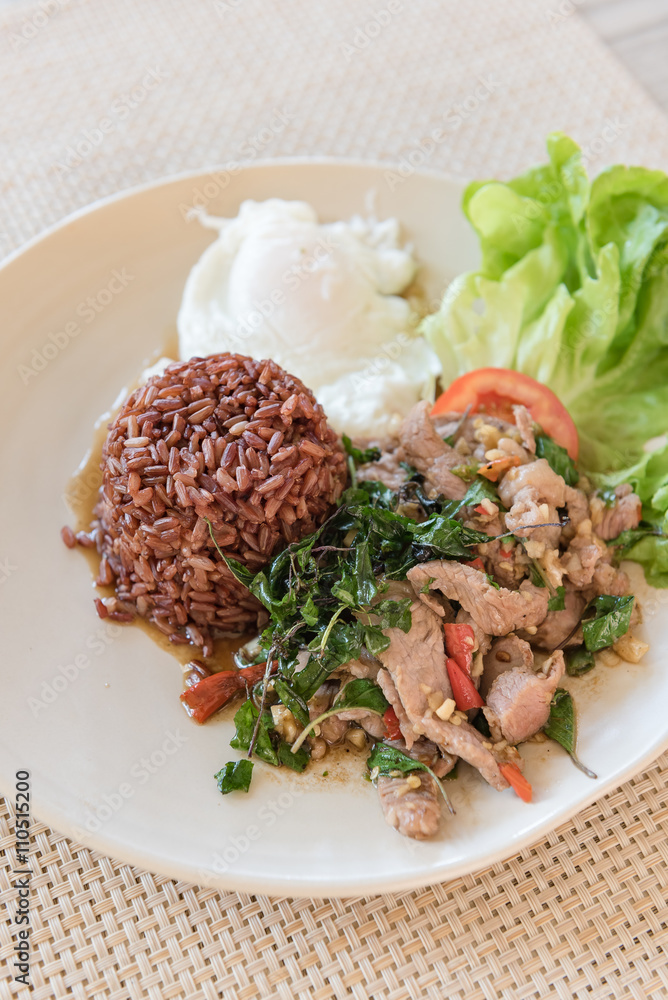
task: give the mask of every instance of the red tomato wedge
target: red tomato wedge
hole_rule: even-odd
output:
[[[522,774],[517,765],[510,763],[502,763],[498,765],[502,775],[508,782],[518,796],[525,802],[530,803],[532,800],[532,786]]]
[[[432,410],[432,416],[450,412],[463,413],[469,405],[473,412],[485,413],[513,423],[512,404],[523,404],[529,411],[533,419],[556,443],[565,448],[572,459],[577,460],[579,448],[578,434],[575,425],[566,408],[549,388],[529,376],[511,369],[489,367],[477,369],[458,378],[439,396]]]

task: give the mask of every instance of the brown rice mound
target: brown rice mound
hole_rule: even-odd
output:
[[[207,521],[222,552],[257,571],[275,551],[313,531],[328,516],[346,481],[346,460],[337,437],[310,390],[272,361],[259,361],[240,355],[226,353],[175,364],[133,392],[109,427],[102,455],[103,476],[93,533],[102,557],[99,583],[114,583],[117,597],[110,600],[117,618],[133,612],[150,620],[175,643],[194,643],[210,654],[213,636],[244,633],[263,624],[263,608],[230,572],[213,545]]]

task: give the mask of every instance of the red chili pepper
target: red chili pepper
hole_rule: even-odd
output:
[[[516,764],[510,763],[503,763],[498,765],[501,773],[508,782],[519,797],[524,801],[528,803],[532,802],[532,786],[522,774]]]
[[[390,705],[383,716],[383,721],[386,727],[386,737],[390,740],[398,740],[403,738],[400,727],[398,718],[394,709]]]
[[[471,624],[457,624],[445,623],[444,627],[446,652],[457,664],[470,679],[473,656],[473,649],[475,645],[475,635]]]
[[[484,707],[484,702],[470,678],[460,668],[454,659],[449,656],[446,660],[446,665],[457,709],[463,711],[471,709]]]
[[[482,516],[490,516],[486,508],[481,504],[474,508],[474,512]]]
[[[221,671],[204,678],[198,683],[180,694],[180,698],[188,715],[196,722],[201,724],[238,694],[260,681],[264,675],[266,667],[264,662],[238,670]],[[279,662],[273,660],[271,673],[275,673]]]
[[[476,569],[480,570],[482,572],[486,572],[484,563],[481,557],[477,557],[473,560],[469,561],[463,561],[463,565],[469,566]]]
[[[500,476],[506,473],[512,467],[519,465],[521,462],[520,458],[516,456],[508,456],[490,461],[483,465],[478,470],[478,474],[493,482],[497,482]]]

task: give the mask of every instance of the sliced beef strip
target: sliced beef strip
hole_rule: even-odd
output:
[[[581,630],[573,632],[580,619],[586,603],[584,596],[570,584],[565,584],[564,609],[560,611],[549,611],[544,621],[538,627],[536,633],[521,632],[521,636],[528,641],[531,645],[543,650],[550,651],[561,645],[572,634],[567,645],[579,645],[582,641]]]
[[[416,740],[416,736],[409,718],[404,708],[391,676],[389,672],[385,669],[381,669],[377,676],[377,681],[387,700],[395,712],[399,723],[399,727],[406,744],[407,750],[411,749]]]
[[[529,412],[525,406],[521,405],[513,405],[513,412],[516,425],[520,433],[523,445],[526,450],[532,454],[535,454],[536,448],[536,444],[533,429],[533,421]]]
[[[420,779],[420,787],[412,790],[404,777],[378,776],[377,783],[380,801],[386,821],[404,835],[418,839],[424,839],[437,833],[441,809],[441,796],[433,778],[427,772],[417,771],[413,774]],[[454,766],[457,759],[449,755],[442,756],[437,745],[421,738],[410,751],[399,741],[387,741],[388,745],[429,766],[438,777],[444,777]]]
[[[379,654],[379,658],[389,673],[411,724],[420,719],[430,710],[429,697],[441,695],[443,700],[453,697],[447,671],[442,622],[438,615],[420,601],[414,601],[411,607],[412,625],[408,634],[397,628],[386,629],[385,633],[390,639],[390,647]],[[420,735],[419,730],[414,729],[414,735]]]
[[[436,717],[425,718],[418,722],[425,736],[438,745],[441,751],[463,759],[477,769],[485,780],[497,790],[503,790],[509,786],[499,770],[498,762],[493,752],[483,745],[486,741],[480,732],[464,721],[458,727],[450,722],[444,722]]]
[[[560,562],[565,575],[576,589],[582,589],[590,585],[593,579],[596,566],[601,559],[605,559],[607,555],[607,549],[604,542],[599,539],[592,531],[591,520],[585,520],[580,524],[574,537],[569,543],[567,549],[561,557]]]
[[[615,503],[610,507],[606,507],[600,499],[596,503],[592,501],[592,522],[595,533],[604,540],[611,540],[626,530],[635,529],[640,522],[642,511],[642,504],[640,499],[632,490],[630,484],[626,483],[619,485],[615,490]]]
[[[553,471],[546,459],[539,459],[533,462],[510,469],[501,479],[498,490],[499,496],[504,506],[511,509],[517,495],[522,490],[528,487],[535,491],[535,498],[537,503],[545,503],[556,508],[563,507],[566,501],[566,485],[563,478]]]
[[[555,473],[544,458],[512,468],[501,479],[498,490],[501,501],[508,509],[505,519],[507,529],[520,537],[543,543],[548,547],[553,548],[559,544],[561,531],[560,527],[548,528],[532,528],[531,525],[559,522],[557,508],[563,507],[566,502],[566,485],[563,478]]]
[[[487,697],[487,704],[483,711],[495,740],[503,739],[513,745],[529,738],[545,725],[548,720],[551,700],[565,669],[563,652],[559,650],[554,652],[544,664],[541,672],[536,673],[527,666],[517,666],[499,675],[492,684]]]
[[[390,646],[379,655],[392,680],[415,736],[424,735],[438,745],[441,751],[461,757],[473,765],[493,787],[500,789],[507,787],[492,753],[482,745],[484,740],[480,733],[464,722],[459,727],[434,717],[429,701],[430,695],[437,693],[447,698],[452,696],[446,668],[442,625],[440,617],[419,600],[411,606],[412,627],[408,635],[397,628],[386,630],[385,634],[390,638]]]
[[[320,725],[320,735],[328,745],[335,745],[341,743],[349,727],[349,721],[344,720],[341,715],[334,715],[324,720]]]
[[[617,569],[604,559],[600,559],[595,568],[591,586],[594,592],[593,596],[605,594],[616,596],[623,596],[629,592],[630,586],[630,582],[627,575],[623,570]]]
[[[395,777],[380,774],[377,780],[377,790],[382,811],[386,822],[404,836],[420,840],[428,839],[437,833],[439,825],[441,809],[440,795],[434,778],[426,772],[415,772],[416,777],[420,779],[420,786],[414,789],[408,784],[407,776]]]
[[[479,652],[484,655],[489,649],[492,641],[491,637],[487,634],[465,609],[461,608],[458,613],[455,620],[457,624],[467,624],[471,626],[473,630],[475,639],[474,654]]]
[[[548,588],[537,588],[528,581],[524,581],[518,590],[497,589],[488,582],[485,574],[478,570],[452,561],[431,561],[414,566],[407,575],[417,594],[422,599],[428,595],[420,593],[424,586],[439,590],[447,597],[460,603],[484,632],[493,635],[504,635],[519,628],[537,626],[543,621],[547,613]]]
[[[507,636],[497,638],[493,640],[490,650],[484,657],[484,668],[479,689],[482,697],[485,701],[492,684],[500,674],[517,667],[524,667],[533,670],[534,656],[529,643],[512,633]]]
[[[406,482],[407,476],[405,469],[401,467],[400,463],[406,460],[404,451],[401,446],[394,446],[391,450],[383,451],[381,458],[377,461],[360,466],[357,471],[357,478],[361,481],[378,481],[396,492]]]
[[[357,723],[370,735],[376,739],[381,739],[384,737],[386,730],[382,717],[375,713],[366,711],[363,709],[351,709],[338,713],[337,718],[343,721],[347,724],[352,721]]]
[[[461,499],[465,495],[467,487],[463,480],[452,473],[452,469],[463,464],[462,456],[439,436],[429,416],[429,404],[425,401],[416,404],[405,419],[400,432],[400,440],[408,463],[413,466],[426,477],[426,484],[449,499]]]

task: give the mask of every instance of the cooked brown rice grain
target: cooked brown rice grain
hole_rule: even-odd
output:
[[[346,461],[339,442],[309,389],[270,360],[258,361],[239,355],[221,354],[171,365],[162,376],[154,376],[130,396],[110,426],[102,457],[103,477],[92,534],[103,557],[99,582],[114,582],[117,597],[113,606],[96,601],[99,615],[125,622],[135,613],[150,620],[175,643],[191,642],[209,652],[215,635],[239,634],[261,625],[266,615],[259,604],[228,570],[209,534],[209,520],[218,546],[227,555],[257,571],[277,550],[313,531],[328,516],[346,481]],[[70,545],[72,536],[63,530],[63,540]]]

